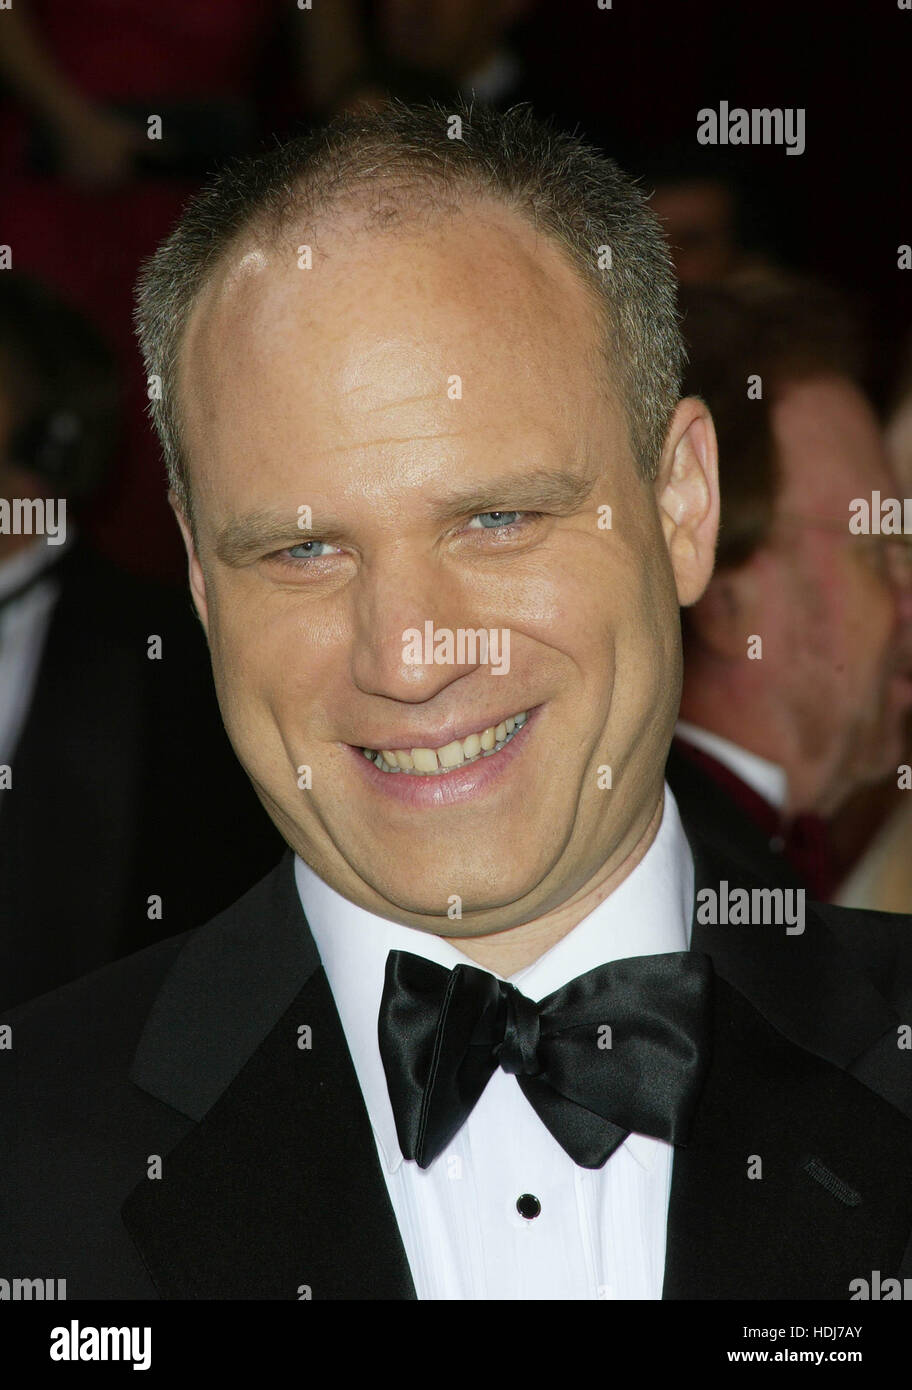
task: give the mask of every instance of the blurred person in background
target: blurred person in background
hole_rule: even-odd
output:
[[[381,0],[367,9],[353,0],[337,0],[334,9],[335,48],[337,81],[332,89],[324,80],[319,87],[325,114],[365,107],[377,107],[388,99],[453,101],[461,97],[502,108],[540,95],[532,86],[533,79],[512,41],[515,29],[534,10],[534,0]]]
[[[690,359],[684,389],[708,403],[719,435],[722,515],[715,573],[702,600],[684,614],[685,672],[679,724],[667,774],[687,823],[767,878],[808,888],[815,898],[830,898],[842,870],[827,846],[826,821],[860,788],[897,767],[903,747],[904,718],[912,704],[912,614],[908,538],[849,533],[850,506],[854,498],[896,494],[879,424],[862,388],[862,355],[850,318],[833,294],[811,284],[772,276],[734,287],[693,289],[683,296],[684,328]]]
[[[0,1009],[31,997],[212,915],[269,869],[282,846],[239,768],[221,726],[202,632],[185,598],[122,573],[87,544],[73,521],[73,507],[91,499],[118,444],[118,390],[110,351],[84,318],[36,281],[8,271],[0,283],[0,768]],[[138,513],[129,528],[129,545],[144,545],[144,518]],[[194,845],[194,854],[175,855],[174,844]]]
[[[633,162],[650,193],[650,205],[664,227],[680,284],[718,284],[730,278],[746,279],[772,272],[774,262],[773,242],[777,239],[771,221],[774,211],[759,202],[752,189],[746,186],[743,167],[719,150],[702,147],[696,154],[687,142],[672,142],[661,153],[645,152]]]
[[[136,352],[132,321],[132,290],[140,263],[163,238],[204,176],[229,157],[251,152],[264,137],[313,113],[346,78],[348,63],[358,61],[347,33],[347,10],[321,4],[306,12],[282,0],[159,0],[154,6],[133,0],[20,0],[0,13],[0,196],[4,209],[1,241],[11,248],[13,265],[53,286],[102,330],[121,366],[124,451],[121,465],[85,519],[99,548],[125,570],[179,583],[183,559],[160,487],[160,459],[145,419],[149,387]],[[139,550],[129,543],[129,518],[142,509],[146,544]]]
[[[886,430],[886,441],[896,475],[907,492],[912,486],[912,333],[906,340],[905,350]]]
[[[651,199],[651,205],[663,224],[670,244],[678,278],[681,283],[708,283],[722,281],[736,268],[739,252],[736,234],[735,196],[732,188],[724,180],[705,175],[691,178],[685,176],[658,184]]]
[[[893,768],[879,795],[872,794],[869,804],[859,806],[853,820],[859,822],[862,833],[872,822],[875,828],[852,870],[840,888],[835,901],[847,907],[856,906],[891,912],[909,911],[912,906],[912,805],[908,769],[912,763],[912,722],[906,725],[906,744],[897,767]],[[886,445],[899,490],[892,495],[904,498],[912,496],[912,340],[909,336],[887,420]],[[858,829],[850,821],[847,830]]]

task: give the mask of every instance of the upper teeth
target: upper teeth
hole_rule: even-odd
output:
[[[386,749],[379,751],[363,748],[364,755],[383,771],[392,772],[404,771],[420,774],[436,773],[455,768],[480,756],[486,756],[499,750],[526,721],[528,712],[524,711],[499,723],[435,749],[414,747],[408,750],[394,750]]]

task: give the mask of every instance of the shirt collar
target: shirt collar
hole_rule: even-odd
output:
[[[787,775],[782,767],[747,750],[715,733],[685,721],[678,721],[675,732],[676,736],[714,757],[737,776],[767,802],[779,811],[784,810],[788,792]]]
[[[74,527],[69,526],[63,543],[50,545],[45,537],[38,537],[28,546],[16,552],[5,561],[0,562],[0,600],[26,586],[43,572],[51,567],[73,543]]]
[[[375,1136],[388,1171],[395,1172],[403,1161],[379,1050],[377,1024],[387,957],[391,950],[406,950],[449,968],[475,963],[441,937],[382,918],[349,901],[323,881],[300,857],[295,856],[295,877],[299,896],[332,990]],[[688,949],[693,908],[694,864],[672,792],[666,783],[663,816],[657,836],[643,858],[618,888],[541,958],[511,977],[511,982],[536,1001],[598,965],[627,957]],[[634,1157],[647,1169],[655,1159],[650,1139],[632,1134],[625,1143]]]

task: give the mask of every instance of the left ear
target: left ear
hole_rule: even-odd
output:
[[[715,429],[707,406],[698,397],[688,397],[679,402],[667,433],[655,486],[663,531],[675,577],[679,605],[688,607],[700,598],[712,576],[719,519],[718,450]]]

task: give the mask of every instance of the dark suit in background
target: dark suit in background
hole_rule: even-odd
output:
[[[812,898],[827,901],[834,887],[832,860],[823,822],[813,816],[802,816],[787,825],[778,811],[719,760],[679,738],[673,739],[666,765],[666,777],[674,794],[686,826],[698,833],[701,839],[719,855],[742,866],[760,882],[774,884],[785,889],[804,888]]]
[[[12,757],[12,786],[0,796],[0,1009],[28,999],[155,941],[195,927],[232,902],[275,863],[284,848],[230,747],[218,711],[204,636],[187,598],[128,576],[77,541],[52,568],[62,590],[51,617],[28,715]],[[162,638],[162,659],[148,659],[151,635]],[[162,897],[162,918],[149,917],[149,895]]]

